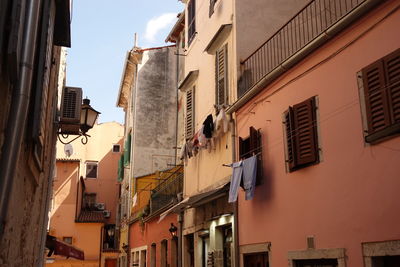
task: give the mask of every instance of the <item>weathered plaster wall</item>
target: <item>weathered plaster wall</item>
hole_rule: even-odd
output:
[[[214,14],[209,18],[209,2],[196,1],[196,33],[193,40],[190,45],[186,47],[187,50],[185,59],[185,76],[191,71],[199,70],[198,78],[182,89],[184,91],[189,89],[195,87],[194,97],[195,101],[194,113],[195,119],[195,133],[201,128],[205,119],[211,113],[215,119],[215,111],[214,104],[216,104],[215,96],[216,92],[215,77],[215,50],[210,55],[204,50],[216,34],[222,25],[227,24],[233,24],[234,28],[233,15],[234,9],[232,1],[217,1],[214,8]],[[206,150],[200,150],[199,154],[195,157],[190,159],[185,169],[184,195],[186,196],[195,194],[219,182],[230,175],[230,169],[221,165],[231,163],[232,155],[232,142],[231,135],[229,132],[216,141],[215,149],[210,152]],[[230,102],[233,102],[235,95],[235,85],[236,75],[234,66],[235,58],[234,32],[232,29],[227,35],[225,39],[217,42],[216,47],[221,48],[227,44],[228,78],[228,91]],[[188,37],[187,28],[186,26],[186,38]],[[186,16],[186,25],[188,25],[188,19]],[[185,100],[182,104],[186,105]]]
[[[107,221],[107,223],[115,223],[117,202],[118,200],[118,190],[119,188],[117,180],[118,161],[123,150],[123,140],[124,126],[116,122],[108,122],[106,123],[97,124],[87,133],[91,136],[88,140],[88,143],[84,146],[78,139],[71,144],[73,148],[73,153],[70,158],[80,160],[80,168],[79,175],[85,177],[86,175],[86,161],[98,161],[98,178],[94,179],[89,178],[85,179],[86,192],[93,193],[97,193],[96,200],[99,203],[106,203],[106,210],[111,211],[111,216]],[[57,158],[66,158],[64,151],[64,145],[58,142],[57,145]],[[120,144],[121,153],[112,152],[113,144]]]
[[[248,128],[252,126],[261,130],[263,149],[264,184],[257,187],[254,200],[245,201],[243,191],[239,196],[239,241],[241,245],[271,242],[271,266],[287,266],[287,251],[307,249],[306,236],[314,236],[317,249],[328,248],[346,248],[346,266],[363,266],[361,243],[368,242],[400,239],[399,227],[400,223],[398,193],[399,181],[400,140],[399,136],[375,145],[369,145],[364,142],[362,120],[356,74],[364,67],[393,51],[399,48],[400,38],[398,33],[400,18],[399,10],[383,21],[342,51],[305,74],[308,69],[331,55],[358,37],[392,10],[399,5],[400,1],[388,1],[314,53],[280,78],[253,99],[237,113],[238,135],[244,137],[248,135]],[[319,97],[318,114],[319,136],[321,140],[322,161],[318,164],[289,173],[285,172],[284,142],[282,120],[282,114],[290,106],[315,95]]]
[[[146,50],[143,53],[143,58],[138,70],[137,83],[134,98],[134,124],[132,140],[133,157],[132,162],[134,177],[146,175],[154,172],[158,170],[165,170],[172,167],[166,164],[175,164],[175,158],[176,134],[176,115],[177,99],[176,76],[176,59],[174,47],[166,47],[158,49]]]
[[[29,112],[26,124],[26,131],[22,141],[19,158],[13,160],[17,161],[15,174],[12,182],[13,184],[10,196],[3,237],[0,241],[0,266],[36,266],[41,263],[43,258],[41,254],[43,250],[47,224],[47,206],[49,183],[53,176],[52,167],[56,138],[55,132],[56,126],[53,122],[55,114],[57,87],[55,76],[58,71],[59,65],[60,47],[54,47],[52,56],[55,62],[50,69],[50,84],[43,90],[48,90],[48,102],[46,103],[44,111],[47,115],[43,137],[44,142],[43,155],[41,166],[35,160],[33,154],[32,128],[30,122],[32,122],[34,112]],[[6,141],[3,136],[7,121],[12,91],[10,90],[11,86],[5,79],[5,72],[2,72],[0,80],[0,96],[4,103],[0,109],[0,146]]]
[[[237,54],[238,63],[239,62],[247,57],[252,53],[266,41],[304,6],[312,0],[242,0],[240,1],[235,1],[236,36]]]

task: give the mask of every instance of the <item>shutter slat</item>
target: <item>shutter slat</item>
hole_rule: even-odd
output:
[[[295,157],[298,165],[310,164],[316,162],[318,159],[318,152],[317,139],[315,117],[315,98],[313,97],[303,102],[293,106],[294,126],[295,129],[294,136],[296,150]]]
[[[390,125],[390,116],[388,104],[387,99],[387,91],[385,87],[384,68],[382,61],[378,61],[368,66],[362,70],[366,108],[366,112],[368,124],[368,134],[371,134],[383,129]]]
[[[188,139],[192,137],[194,133],[194,119],[193,117],[194,103],[193,99],[194,95],[194,88],[191,89],[186,92],[186,139]]]
[[[223,45],[225,46],[223,47],[216,52],[216,64],[215,68],[216,82],[216,103],[217,105],[221,105],[226,104],[228,99],[227,92],[227,45]]]
[[[296,165],[295,150],[293,135],[294,126],[293,121],[293,110],[290,106],[285,116],[285,124],[287,147],[287,158],[288,162],[289,170],[293,170]]]
[[[400,49],[397,50],[390,54],[384,58],[384,64],[386,76],[386,80],[389,105],[391,111],[392,119],[392,123],[400,122]]]

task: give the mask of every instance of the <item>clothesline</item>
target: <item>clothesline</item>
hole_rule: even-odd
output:
[[[222,166],[227,167],[232,167],[232,164],[222,164]],[[261,154],[263,152],[259,152],[253,155],[251,156],[257,156]]]

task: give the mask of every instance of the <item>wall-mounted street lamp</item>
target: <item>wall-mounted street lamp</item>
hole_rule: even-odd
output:
[[[176,237],[177,231],[178,230],[176,226],[172,223],[171,222],[171,227],[169,229],[170,235],[171,233],[172,238]]]
[[[97,111],[90,106],[90,99],[84,99],[82,104],[82,89],[75,87],[65,87],[63,91],[61,103],[61,114],[59,124],[58,138],[60,142],[64,144],[68,144],[81,137],[81,143],[86,144],[90,135],[87,134],[87,131],[91,129],[94,125],[100,112]],[[69,135],[76,135],[76,137],[70,140],[68,140]]]

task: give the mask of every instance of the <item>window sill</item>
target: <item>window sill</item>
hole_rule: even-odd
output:
[[[388,139],[396,135],[400,134],[400,123],[396,123],[382,130],[372,134],[365,136],[365,141],[366,143],[375,144]]]

